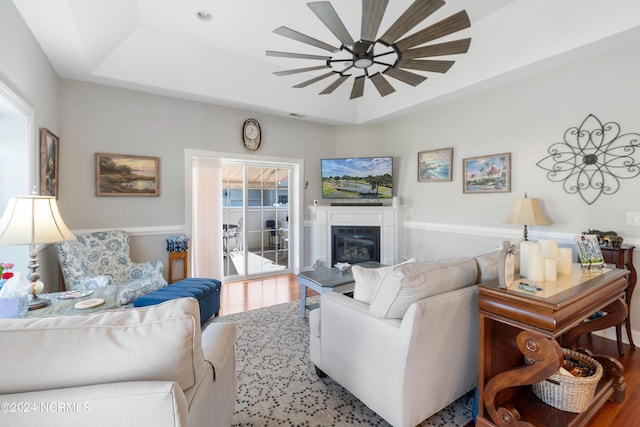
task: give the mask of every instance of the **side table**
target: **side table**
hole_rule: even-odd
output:
[[[171,284],[179,280],[184,279],[188,277],[187,270],[187,251],[182,251],[178,252],[169,252],[168,278],[168,283]],[[182,261],[183,269],[182,276],[178,278],[174,278],[173,270],[174,264],[181,261]]]
[[[38,295],[42,298],[50,299],[52,304],[42,309],[32,310],[28,312],[27,317],[45,317],[78,314],[86,314],[120,307],[119,302],[119,296],[118,289],[112,285],[107,287],[93,289],[93,293],[85,297],[73,299],[59,299],[57,298],[62,292],[42,294]],[[73,306],[78,302],[96,298],[100,298],[104,300],[104,304],[94,308],[86,309],[77,309]]]
[[[306,289],[310,288],[322,295],[329,292],[336,292],[345,293],[353,291],[355,284],[353,276],[350,271],[342,271],[333,267],[331,268],[320,268],[315,270],[298,273],[298,281],[300,286],[301,308],[301,315],[304,320],[306,313]]]
[[[627,314],[625,295],[627,270],[607,269],[601,273],[583,274],[578,266],[574,265],[572,276],[560,276],[557,282],[541,282],[539,291],[531,292],[522,291],[517,286],[507,289],[500,288],[497,280],[478,284],[478,305],[480,313],[480,355],[478,390],[478,414],[475,426],[484,427],[527,425],[564,426],[586,426],[595,413],[607,402],[623,403],[626,386],[623,375],[624,368],[619,361],[609,355],[592,355],[603,367],[605,374],[597,386],[593,402],[587,410],[578,414],[562,411],[547,405],[533,394],[530,385],[545,380],[559,369],[563,357],[559,341],[565,343],[564,347],[572,348],[576,338],[585,333],[614,326],[624,321]],[[604,309],[607,314],[595,320],[585,322],[592,314]],[[524,357],[536,360],[534,364],[526,366],[523,362]]]
[[[630,272],[627,278],[628,282],[628,286],[625,292],[625,301],[630,308],[631,304],[631,300],[637,279],[637,275],[633,263],[633,252],[636,246],[623,244],[620,248],[605,246],[601,246],[601,250],[606,263],[614,264],[618,269],[626,269]],[[625,326],[629,343],[631,348],[635,348],[631,331],[630,310],[625,321]],[[618,342],[618,350],[622,356],[621,325],[616,325],[616,334]]]
[[[310,288],[322,295],[323,293],[334,292],[347,293],[353,291],[355,286],[355,282],[350,268],[342,271],[334,267],[329,268],[321,268],[314,270],[302,272],[298,274],[298,280],[300,287],[301,309],[301,315],[304,320],[306,313],[306,289]],[[367,268],[377,268],[385,266],[375,261],[367,261],[357,265]]]

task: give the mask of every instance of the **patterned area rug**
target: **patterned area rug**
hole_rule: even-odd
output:
[[[233,426],[356,426],[388,426],[390,425],[329,377],[318,379],[313,365],[309,360],[309,332],[308,319],[301,319],[299,301],[211,319],[205,325],[215,322],[234,322],[237,326],[236,355],[237,361],[238,397],[233,422]],[[423,422],[419,426],[463,426],[470,421],[474,394],[469,393]],[[307,299],[308,304],[318,302],[318,296]]]

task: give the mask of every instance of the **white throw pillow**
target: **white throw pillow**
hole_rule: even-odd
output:
[[[374,268],[368,268],[356,265],[352,266],[352,272],[355,281],[353,298],[364,303],[369,304],[371,303],[372,298],[380,283],[388,271],[397,266],[409,263],[413,263],[417,260],[415,258],[411,258],[401,263],[393,266]]]
[[[457,258],[443,261],[415,263],[393,267],[382,279],[370,303],[370,312],[375,316],[381,318],[402,318],[409,307],[412,303],[424,298],[475,284],[477,276],[477,265],[475,259]]]
[[[478,265],[478,276],[477,280],[480,284],[480,282],[486,282],[492,280],[498,279],[499,264],[501,255],[499,250],[495,252],[481,255],[476,257]]]

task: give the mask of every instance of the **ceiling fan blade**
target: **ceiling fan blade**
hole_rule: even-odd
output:
[[[336,74],[334,71],[330,71],[332,72],[327,73],[311,79],[298,84],[292,87],[297,88],[303,88],[328,77],[332,76]]]
[[[403,60],[398,63],[397,67],[401,68],[405,68],[418,70],[442,73],[446,73],[456,61],[425,60],[421,60],[409,59],[407,60]]]
[[[382,41],[389,45],[393,44],[396,40],[405,34],[433,13],[446,3],[442,0],[415,0],[413,4],[396,20],[380,39]]]
[[[331,68],[327,65],[320,65],[322,66],[317,66],[304,68],[287,70],[275,72],[272,74],[279,76],[283,76],[300,73],[319,70],[322,69]]]
[[[321,92],[319,93],[320,95],[329,94],[333,92],[336,89],[350,77],[349,75],[340,75],[340,77],[332,83],[326,88]]]
[[[369,77],[382,97],[386,96],[396,91],[394,88],[382,74],[378,72]]]
[[[405,70],[394,68],[390,68],[383,72],[388,76],[396,79],[408,84],[412,86],[416,86],[428,78]]]
[[[444,43],[431,45],[413,49],[406,50],[401,52],[402,59],[408,59],[429,57],[465,53],[468,51],[470,45],[471,39],[469,38]]]
[[[332,52],[338,51],[339,48],[328,44],[314,38],[301,33],[284,26],[281,26],[274,30],[273,32],[279,35],[304,43]]]
[[[361,40],[370,41],[375,41],[383,17],[389,0],[362,0],[362,8],[361,35]]]
[[[294,53],[274,51],[266,51],[266,56],[279,57],[292,58],[307,59],[322,60],[326,61],[331,58],[328,56],[314,55]]]
[[[364,89],[365,77],[364,75],[355,78],[350,97],[350,99],[354,99],[363,96]]]
[[[307,3],[308,6],[325,25],[343,44],[352,44],[354,41],[333,7],[329,1],[320,1],[318,2],[313,2]]]
[[[465,10],[461,11],[410,36],[397,42],[396,45],[401,51],[420,45],[444,36],[461,30],[470,27],[470,20]]]

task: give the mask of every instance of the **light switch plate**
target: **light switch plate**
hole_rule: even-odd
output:
[[[640,226],[640,212],[627,212],[627,225],[633,225]]]

